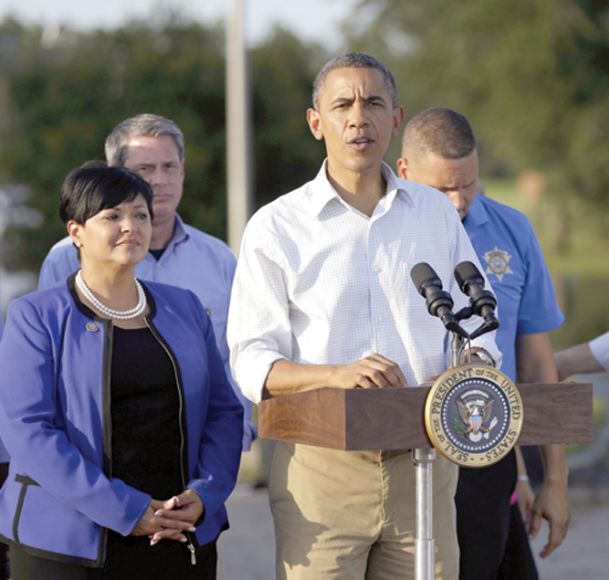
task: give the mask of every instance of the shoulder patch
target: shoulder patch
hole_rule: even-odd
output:
[[[487,264],[487,268],[484,273],[490,274],[494,274],[501,283],[504,275],[513,273],[509,266],[509,263],[512,257],[506,250],[500,250],[496,245],[494,249],[486,252],[483,257]]]

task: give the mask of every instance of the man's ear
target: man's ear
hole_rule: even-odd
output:
[[[318,141],[323,139],[323,132],[321,126],[321,120],[319,112],[313,108],[308,108],[306,113],[306,117],[309,128],[312,134]]]
[[[395,138],[399,134],[404,118],[404,111],[403,107],[399,106],[398,107],[394,107],[393,112],[393,127],[392,134]]]
[[[407,159],[404,157],[400,157],[397,161],[397,173],[400,178],[405,179],[409,179],[408,174],[408,166]]]

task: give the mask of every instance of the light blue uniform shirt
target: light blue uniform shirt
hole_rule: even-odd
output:
[[[236,264],[235,257],[224,242],[184,223],[178,215],[176,221],[173,235],[159,260],[149,253],[136,269],[136,276],[141,279],[175,285],[192,291],[200,300],[211,319],[218,348],[224,362],[226,372],[233,387],[244,407],[244,433],[243,450],[249,450],[256,433],[255,428],[251,421],[251,403],[245,398],[232,380],[229,363],[229,353],[226,338],[226,327],[229,301]],[[66,278],[80,268],[76,251],[68,236],[52,247],[42,265],[39,278],[39,289],[47,288]]]
[[[562,324],[564,317],[557,304],[554,289],[538,241],[527,217],[514,209],[479,194],[475,197],[463,223],[497,298],[500,324],[495,341],[503,354],[502,371],[516,381],[516,339],[518,334],[530,334],[552,331]]]

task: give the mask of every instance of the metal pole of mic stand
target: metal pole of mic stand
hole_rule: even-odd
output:
[[[433,536],[433,465],[436,455],[435,449],[431,448],[412,449],[412,455],[415,466],[416,488],[416,525],[415,548],[415,580],[433,580],[435,573],[435,540]],[[457,333],[453,333],[451,340],[451,367],[455,367],[461,364],[460,355],[464,341]]]
[[[432,491],[433,471],[433,463],[436,453],[433,448],[420,448],[412,451],[415,466],[416,486],[416,525],[415,548],[415,580],[434,580],[435,542],[433,535],[433,495]]]

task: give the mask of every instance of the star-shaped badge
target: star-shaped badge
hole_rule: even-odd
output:
[[[486,252],[483,256],[488,265],[485,273],[490,274],[495,274],[500,282],[501,282],[505,274],[513,274],[513,271],[509,267],[509,263],[512,257],[506,250],[500,250],[497,246],[492,250]]]

